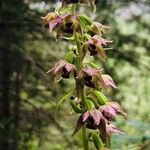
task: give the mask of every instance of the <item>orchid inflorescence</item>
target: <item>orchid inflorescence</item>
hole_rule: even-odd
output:
[[[103,74],[103,70],[98,68],[94,63],[87,61],[87,57],[99,56],[102,61],[106,61],[107,57],[105,52],[106,46],[112,42],[111,40],[107,40],[102,37],[110,27],[101,24],[92,20],[87,16],[82,14],[76,13],[80,5],[86,5],[93,10],[97,7],[95,7],[96,0],[62,0],[62,7],[53,12],[48,13],[46,17],[42,17],[43,21],[43,26],[48,27],[50,32],[56,33],[56,38],[62,37],[68,40],[75,42],[74,46],[70,49],[68,51],[65,58],[56,63],[53,68],[46,72],[51,75],[54,81],[55,82],[59,82],[63,78],[68,78],[72,75],[74,77],[75,81],[76,90],[70,93],[76,95],[70,97],[70,102],[71,106],[75,113],[80,113],[73,135],[76,134],[82,127],[83,133],[83,144],[84,150],[89,150],[88,142],[92,140],[97,150],[110,149],[110,135],[114,133],[118,133],[123,134],[123,132],[112,124],[112,121],[116,119],[117,115],[121,114],[126,120],[127,114],[123,111],[121,107],[117,102],[109,101],[106,97],[102,92],[102,90],[106,90],[107,88],[115,90],[117,87],[114,82],[112,78],[107,74]]]

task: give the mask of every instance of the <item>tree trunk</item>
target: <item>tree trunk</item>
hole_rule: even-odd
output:
[[[11,118],[10,107],[11,97],[10,95],[11,77],[10,60],[9,62],[10,55],[9,51],[3,48],[0,48],[0,73],[1,71],[0,78],[0,126],[0,150],[9,150],[10,148],[10,136]]]

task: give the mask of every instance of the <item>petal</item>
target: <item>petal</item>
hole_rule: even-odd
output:
[[[107,31],[110,27],[100,24],[102,23],[97,22],[93,22],[91,29],[94,33],[98,33],[100,36],[101,34],[106,32],[106,29]]]
[[[60,70],[53,78],[54,83],[55,83],[59,82],[62,78],[62,74]]]
[[[90,115],[90,113],[88,111],[86,112],[82,115],[82,122],[85,122],[88,118]]]
[[[96,109],[92,110],[91,109],[90,113],[93,119],[95,124],[98,125],[100,124],[100,122],[103,117],[100,111]]]
[[[99,131],[100,129],[100,136],[103,142],[103,143],[107,145],[107,137],[108,139],[106,129],[106,123],[105,119],[101,119],[101,122],[98,126]]]
[[[127,113],[123,112],[122,108],[118,103],[114,102],[109,102],[109,105],[117,111],[115,112],[121,113],[119,114],[123,114],[122,115],[126,120],[127,118]]]
[[[58,71],[62,68],[63,68],[63,67],[67,62],[63,60],[61,60],[55,64],[53,68],[47,71],[48,75],[50,73],[55,75],[55,73],[56,75]]]
[[[73,64],[69,64],[69,63],[65,65],[66,70],[69,72],[75,70],[75,66]]]
[[[49,32],[51,33],[54,28],[58,23],[57,24],[57,20],[52,20],[54,21],[49,22]]]
[[[103,38],[100,38],[98,41],[98,43],[102,45],[107,46],[107,44],[112,43],[114,41],[107,40]]]
[[[98,76],[100,74],[100,70],[98,69],[94,69],[91,67],[87,67],[82,70],[86,75],[91,76]]]
[[[101,44],[96,44],[98,54],[99,54],[101,59],[104,61],[105,61],[107,57],[105,52]]]
[[[116,118],[117,114],[115,109],[108,105],[104,105],[100,107],[100,109],[103,115],[106,119],[111,120],[115,118]]]
[[[50,34],[54,28],[63,22],[62,17],[58,17],[58,18],[49,22],[49,28]]]
[[[80,129],[84,124],[82,121],[82,115],[81,115],[78,120],[77,123],[77,124],[74,131],[72,135],[75,135]]]
[[[55,64],[53,68],[46,72],[49,74],[51,74],[51,76],[52,76],[55,83],[60,81],[61,80],[62,72],[63,74],[62,69],[67,63],[65,60],[61,60]]]
[[[110,134],[126,134],[123,132],[118,128],[111,124],[110,124],[106,126],[107,133]]]
[[[114,82],[113,79],[108,75],[104,74],[103,73],[102,78],[106,87],[107,85],[109,88],[109,86],[115,89],[117,89],[117,87]]]
[[[52,12],[48,13],[45,17],[41,17],[41,18],[43,21],[43,26],[44,26],[50,22],[51,21],[56,19],[58,15],[58,14],[55,13],[55,12]]]

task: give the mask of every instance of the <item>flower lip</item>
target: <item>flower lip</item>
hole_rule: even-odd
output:
[[[94,123],[94,119],[91,117],[89,117],[86,122],[87,122],[87,123],[86,127],[90,129],[94,129],[93,130],[97,129],[97,125]]]
[[[84,77],[84,80],[87,81],[91,81],[92,80],[92,76],[88,75]]]
[[[97,54],[98,52],[96,50],[96,46],[93,44],[89,44],[89,51],[91,56],[93,56]]]
[[[64,66],[62,69],[63,74],[62,75],[63,78],[69,78],[70,74],[70,71],[67,71],[66,67]]]
[[[69,33],[73,33],[73,23],[72,22],[68,22],[67,24],[66,22],[64,29],[63,28],[64,32]]]

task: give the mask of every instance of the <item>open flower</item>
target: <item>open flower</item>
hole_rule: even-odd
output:
[[[55,13],[50,13],[46,16],[41,18],[43,19],[43,25],[46,26],[47,26],[48,24],[50,33],[54,30],[56,30],[57,34],[57,38],[58,37],[63,33],[73,33],[74,31],[82,33],[82,30],[79,23],[78,19],[78,15],[69,14],[59,15]]]
[[[106,126],[105,121],[105,120],[102,114],[99,110],[95,109],[91,109],[93,110],[90,110],[84,113],[79,117],[77,125],[75,129],[74,134],[79,131],[79,130],[84,124],[87,128],[91,129],[95,130],[95,129],[99,128],[100,124],[104,124],[102,125]]]
[[[107,30],[111,27],[100,24],[102,23],[97,22],[93,22],[91,26],[91,31],[93,34],[97,34],[101,36],[102,36],[102,33],[106,33],[106,29]]]
[[[77,80],[83,80],[84,84],[89,87],[94,88],[101,86],[102,86],[103,82],[102,78],[101,77],[101,70],[97,69],[93,69],[92,67],[87,67],[83,69],[79,72],[78,78],[77,76]]]
[[[99,126],[101,121],[104,120],[103,116],[99,110],[95,109],[88,111],[83,114],[82,117],[82,122],[86,123],[86,127],[90,129],[95,129],[99,127],[97,126]]]
[[[64,19],[64,23],[62,27],[63,32],[68,33],[73,33],[74,31],[79,32],[80,32],[81,34],[82,30],[79,23],[78,19],[78,15],[73,15],[71,14],[65,17],[67,18]]]
[[[106,56],[105,52],[103,48],[103,46],[108,46],[106,45],[113,42],[108,40],[107,40],[101,37],[102,36],[94,35],[95,36],[91,37],[88,41],[83,44],[83,49],[84,55],[86,54],[87,50],[89,51],[91,56],[98,54],[99,54],[100,58],[105,61],[106,60]]]
[[[123,111],[121,107],[118,103],[114,102],[109,102],[108,104],[104,105],[102,105],[99,109],[105,118],[109,121],[110,121],[116,118],[118,114],[122,114],[125,119],[127,118],[127,114],[124,112]]]
[[[87,128],[95,130],[95,129],[99,129],[101,138],[103,142],[106,142],[107,136],[106,127],[106,123],[107,123],[105,119],[99,110],[95,109],[91,109],[93,110],[90,110],[82,114],[79,118],[75,129],[73,133],[73,135],[77,133],[80,129],[82,126],[86,126]]]
[[[54,82],[56,82],[60,81],[61,78],[69,78],[71,72],[72,73],[73,73],[75,77],[76,73],[76,67],[72,64],[69,63],[64,60],[61,60],[57,63],[56,63],[54,67],[48,71],[46,72],[49,74],[51,74],[54,80]]]
[[[63,24],[64,20],[69,14],[61,15],[56,14],[58,13],[52,12],[50,13],[48,13],[48,15],[44,17],[40,17],[43,19],[43,25],[46,26],[48,25],[49,29],[50,34],[53,30],[58,28]]]
[[[43,26],[45,26],[49,24],[51,22],[57,19],[58,18],[58,14],[54,12],[52,12],[48,13],[45,17],[41,17],[41,18],[43,21]]]
[[[117,87],[114,82],[112,78],[108,75],[106,74],[104,74],[101,76],[104,83],[105,88],[106,87],[110,87],[114,89],[117,89]]]

